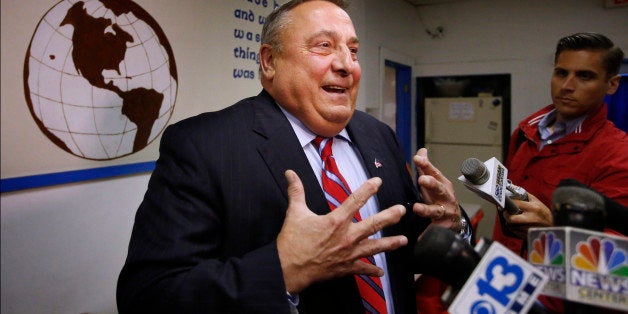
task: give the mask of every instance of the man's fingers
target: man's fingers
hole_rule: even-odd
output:
[[[440,182],[433,177],[420,176],[418,180],[420,186],[424,189],[434,198],[446,198],[448,195],[448,191],[444,184]]]
[[[384,271],[382,268],[378,267],[374,264],[366,263],[360,260],[356,260],[353,265],[350,271],[351,274],[361,274],[374,277],[380,277],[384,275]]]
[[[340,207],[336,208],[331,214],[342,215],[343,219],[351,219],[368,200],[372,196],[377,193],[378,189],[382,185],[382,181],[379,177],[375,177],[368,180],[348,197],[343,203]]]
[[[427,171],[429,166],[429,162],[427,158],[427,149],[421,147],[413,157],[413,160],[415,164],[416,165],[420,175],[425,175],[430,173],[425,172]]]
[[[436,220],[451,219],[452,216],[459,216],[458,209],[456,205],[452,205],[448,203],[440,204],[433,204],[429,205],[420,203],[415,203],[413,207],[414,213],[420,216]]]
[[[292,170],[286,170],[285,175],[288,182],[288,188],[289,204],[290,202],[289,208],[294,208],[296,207],[301,208],[301,206],[296,206],[294,205],[301,204],[306,207],[305,195],[304,188],[302,182],[296,173]]]
[[[363,245],[363,247],[366,251],[365,256],[371,256],[382,252],[386,252],[395,250],[403,246],[407,245],[408,241],[407,237],[402,235],[395,236],[385,237],[378,239],[367,239]]]
[[[408,238],[400,235],[400,236],[385,237],[380,239],[367,239],[361,242],[358,250],[356,250],[356,257],[355,255],[356,262],[359,261],[359,258],[372,256],[384,252],[392,251],[408,244]],[[363,265],[352,270],[352,273],[357,274],[363,274],[371,276],[382,276],[376,274],[369,272],[379,268],[371,264],[372,267],[367,267]],[[359,264],[354,264],[354,266],[359,266]]]
[[[438,180],[444,178],[441,173],[429,160],[427,153],[427,149],[422,148],[417,151],[413,159],[418,170],[421,175],[428,175],[433,177]]]
[[[406,213],[406,208],[401,205],[396,205],[389,208],[367,218],[356,224],[355,223],[355,228],[357,228],[359,233],[363,235],[363,239],[377,232],[387,226],[392,225],[400,221],[401,217]]]

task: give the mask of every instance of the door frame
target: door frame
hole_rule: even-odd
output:
[[[384,47],[379,46],[380,64],[380,70],[379,87],[380,85],[379,102],[380,106],[378,116],[381,120],[384,100],[382,91],[386,88],[385,73],[385,69],[387,66],[395,68],[396,84],[395,83],[396,112],[396,133],[405,158],[412,165],[411,160],[413,153],[416,149],[412,144],[416,142],[416,135],[415,128],[411,127],[416,124],[414,111],[416,109],[412,105],[415,101],[415,86],[412,79],[412,68],[415,63],[414,58],[394,52]]]

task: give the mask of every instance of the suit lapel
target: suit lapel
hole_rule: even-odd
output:
[[[303,183],[305,190],[307,206],[314,212],[318,214],[328,213],[329,209],[322,190],[303,151],[299,141],[288,120],[274,101],[266,91],[262,91],[258,96],[254,104],[255,117],[253,130],[261,139],[257,149],[273,177],[275,182],[288,201],[287,189],[288,187],[284,172],[288,169],[295,171]]]
[[[386,146],[379,142],[379,137],[373,135],[356,119],[352,119],[346,128],[348,132],[361,155],[365,167],[369,177],[378,177],[382,178],[385,173],[385,156],[381,150],[381,148]]]
[[[397,157],[386,148],[391,146],[383,142],[384,138],[381,134],[373,131],[362,119],[357,112],[348,125],[347,130],[361,155],[366,170],[369,177],[378,177],[382,179],[383,183],[377,193],[378,202],[381,210],[398,203],[399,201],[399,192],[403,187],[400,176],[396,175],[398,164]],[[394,140],[394,138],[389,138],[389,140]]]

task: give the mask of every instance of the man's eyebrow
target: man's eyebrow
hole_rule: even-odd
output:
[[[590,70],[577,70],[575,71],[576,75],[583,75],[594,76],[598,76],[598,73],[594,71]]]
[[[599,73],[595,71],[586,69],[578,70],[573,70],[567,69],[559,66],[555,66],[557,67],[554,67],[554,71],[561,71],[572,72],[576,74],[577,75],[581,75],[585,74],[590,75],[599,75]]]
[[[329,30],[322,30],[320,31],[315,33],[310,36],[309,41],[313,40],[319,37],[329,37],[336,38],[340,37],[339,33],[335,31]],[[354,36],[352,36],[349,40],[350,45],[351,44],[358,44],[359,42],[358,38]]]

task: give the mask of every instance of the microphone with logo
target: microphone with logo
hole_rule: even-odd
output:
[[[474,249],[471,245],[447,228],[436,226],[432,226],[423,233],[414,247],[415,273],[435,277],[450,285],[441,298],[442,302],[447,305],[449,313],[527,313],[535,303],[536,298],[547,281],[547,276],[502,245],[496,242],[491,243],[486,239],[481,239]]]
[[[628,306],[628,249],[628,238],[602,232],[606,225],[607,212],[603,195],[573,180],[563,180],[552,194],[552,210],[555,227],[531,228],[528,232],[528,246],[530,250],[528,257],[529,262],[547,274],[550,280],[541,294],[565,299],[564,306],[564,313],[590,313],[607,309],[627,310]]]
[[[513,184],[507,178],[508,170],[494,157],[484,163],[476,158],[468,158],[462,163],[461,168],[462,175],[458,179],[463,182],[465,186],[479,196],[505,210],[511,215],[520,214],[521,210],[513,203],[511,199],[528,200],[527,192],[522,188]]]

